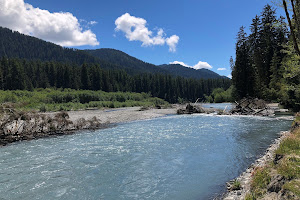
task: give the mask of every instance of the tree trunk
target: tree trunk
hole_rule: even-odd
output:
[[[296,5],[297,7],[296,9],[294,1],[296,0],[291,0],[292,7],[294,15],[295,22],[295,26],[297,31],[297,39],[300,40],[300,25],[298,15],[300,13],[296,12],[299,11],[299,6],[298,8],[299,4],[299,0],[296,1]]]
[[[297,41],[295,34],[294,28],[291,21],[288,11],[286,1],[284,0],[282,0],[283,2],[284,7],[285,11],[288,21],[290,28],[291,34],[294,44],[294,48],[297,54],[300,56],[300,51],[298,46]]]

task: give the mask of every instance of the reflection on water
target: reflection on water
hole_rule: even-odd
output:
[[[186,116],[182,115],[123,124],[113,128],[54,138],[43,139],[11,145],[0,149],[0,194],[3,199],[129,199],[208,199],[223,191],[225,182],[235,177],[249,166],[271,143],[278,135],[279,131],[286,130],[290,127],[291,121],[273,118],[225,116],[201,115]]]

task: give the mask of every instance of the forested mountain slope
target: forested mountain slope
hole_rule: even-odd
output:
[[[182,76],[187,78],[202,79],[228,79],[228,78],[224,76],[220,76],[220,75],[210,70],[206,69],[199,69],[197,70],[192,68],[188,68],[183,66],[179,64],[170,64],[168,65],[160,65],[161,68],[168,71],[168,73],[169,73],[175,76]]]
[[[153,64],[145,62],[129,55],[119,50],[103,48],[104,49],[88,50],[80,50],[62,47],[53,43],[44,41],[40,39],[22,34],[18,32],[5,28],[0,27],[0,57],[17,58],[31,60],[35,60],[57,62],[80,65],[87,63],[99,64],[102,69],[115,69],[124,70],[131,75],[147,73],[158,73],[184,77],[185,78],[203,79],[228,78],[220,76],[216,73],[206,69],[197,70],[179,65],[163,65],[157,66]]]
[[[22,58],[31,60],[52,61],[68,62],[69,63],[83,64],[85,62],[90,63],[94,63],[99,61],[96,58],[76,49],[64,48],[58,45],[33,37],[25,35],[15,31],[13,31],[7,28],[0,27],[0,57],[4,56],[10,58]]]
[[[89,50],[84,50],[88,53],[100,59],[100,60],[104,60],[109,62],[113,64],[121,66],[127,69],[136,70],[141,72],[162,73],[169,74],[175,76],[181,76],[186,78],[203,79],[216,79],[223,78],[227,79],[227,77],[220,76],[220,75],[210,70],[204,69],[194,70],[196,69],[188,68],[178,64],[176,65],[172,64],[168,65],[166,64],[157,66],[153,64],[147,63],[143,61],[129,55],[121,51],[113,49],[101,48],[103,49]]]
[[[84,51],[93,56],[97,57],[98,59],[106,61],[131,71],[133,70],[137,72],[146,73],[167,73],[167,70],[162,69],[153,64],[147,63],[143,61],[129,55],[121,51],[113,49],[105,48],[101,48],[103,49],[89,50],[84,50]]]

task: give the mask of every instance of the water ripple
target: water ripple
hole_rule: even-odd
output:
[[[225,182],[235,177],[244,170],[278,137],[278,133],[289,128],[291,122],[285,118],[266,118],[250,116],[222,116],[201,114],[203,115],[192,115],[172,116],[151,120],[120,124],[116,127],[98,131],[59,137],[43,139],[10,145],[0,149],[0,193],[2,199],[114,199],[206,199],[221,192],[224,187]]]

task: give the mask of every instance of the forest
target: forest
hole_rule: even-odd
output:
[[[279,102],[286,107],[298,112],[300,109],[300,55],[299,51],[300,31],[300,24],[299,20],[300,12],[300,1],[291,1],[292,14],[291,18],[286,1],[282,1],[285,12],[288,19],[288,25],[284,16],[276,17],[276,11],[271,5],[266,5],[260,15],[253,18],[250,28],[250,34],[247,35],[245,27],[241,27],[237,35],[236,50],[236,55],[235,60],[230,59],[230,63],[232,70],[233,98],[238,100],[244,97],[257,97],[272,102]]]
[[[229,79],[212,71],[205,69],[201,69],[197,70],[179,65],[156,65],[142,61],[119,50],[107,48],[104,48],[92,50],[81,50],[62,47],[53,43],[44,41],[40,39],[19,33],[19,32],[8,29],[9,28],[0,27],[0,57],[15,58],[33,60],[61,62],[71,64],[81,65],[85,63],[90,63],[99,64],[102,69],[118,69],[125,70],[128,74],[133,75],[144,73],[154,73],[169,74],[173,76],[179,76],[187,78],[202,79]]]
[[[23,59],[10,59],[3,57],[0,61],[0,90],[28,90],[32,91],[35,88],[66,88],[98,91],[99,90],[107,92],[127,92],[148,93],[155,97],[159,97],[171,103],[187,101],[195,101],[199,98],[205,100],[205,95],[209,95],[215,88],[222,88],[225,90],[229,88],[231,84],[231,80],[227,79],[199,79],[201,80],[183,78],[178,76],[176,77],[170,75],[146,73],[141,74],[131,75],[123,70],[114,70],[102,69],[99,64],[84,64],[80,65],[57,62],[51,62],[31,61]]]

